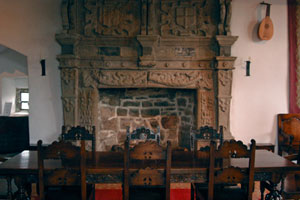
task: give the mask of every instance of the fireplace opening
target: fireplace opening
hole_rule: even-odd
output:
[[[161,144],[165,145],[168,139],[171,141],[173,147],[189,147],[190,130],[192,126],[195,126],[196,120],[196,90],[188,89],[163,89],[159,88],[151,89],[129,89],[121,89],[99,89],[99,96],[100,98],[98,106],[98,118],[100,134],[98,136],[98,148],[105,151],[110,150],[113,145],[123,145],[126,137],[126,127],[130,127],[131,131],[139,127],[144,126],[156,131],[158,126],[160,127],[161,140]]]

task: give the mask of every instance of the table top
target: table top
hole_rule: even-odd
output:
[[[255,172],[261,172],[288,171],[290,172],[300,170],[300,166],[299,166],[284,158],[278,155],[266,150],[256,150],[255,165]],[[26,150],[17,155],[10,159],[0,165],[0,174],[37,173],[37,151],[30,151]],[[92,172],[119,171],[123,170],[123,152],[96,152],[96,163],[87,163],[87,170]],[[193,152],[176,151],[172,151],[172,158],[171,173],[175,173],[179,171],[189,171],[200,170],[201,168],[193,163]],[[232,166],[243,168],[248,168],[248,159],[231,159],[230,161]],[[50,169],[57,168],[61,167],[61,163],[56,161],[48,161],[48,159],[45,163],[45,167]]]

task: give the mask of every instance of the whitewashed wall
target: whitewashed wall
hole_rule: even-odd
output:
[[[259,41],[256,36],[257,22],[264,16],[265,9],[258,5],[262,0],[232,0],[232,35],[238,35],[239,39],[232,48],[232,55],[238,57],[236,62],[233,81],[233,97],[231,107],[231,132],[235,138],[248,142],[252,137],[259,142],[275,142],[276,128],[276,113],[288,112],[288,64],[287,29],[287,8],[286,1],[278,0],[269,0],[265,2],[271,3],[271,15],[275,29],[274,37],[269,41]],[[60,48],[54,38],[54,34],[61,32],[60,5],[60,0],[28,0],[24,1],[16,0],[0,0],[0,43],[27,56],[29,72],[30,104],[30,142],[35,144],[38,139],[42,139],[47,143],[57,138],[62,122],[62,112],[60,82],[58,64],[55,57],[60,53]],[[39,60],[46,57],[47,77],[40,76],[41,70]],[[245,61],[251,56],[251,77],[245,77]]]
[[[55,33],[61,33],[61,28],[60,5],[61,0],[28,0],[24,1],[14,0],[0,0],[0,44],[6,46],[19,52],[27,57],[28,66],[30,97],[30,112],[29,116],[30,124],[30,143],[36,143],[38,139],[43,139],[46,144],[56,139],[61,129],[62,121],[62,111],[60,83],[60,79],[56,55],[60,54],[60,47],[55,40]],[[41,71],[40,60],[46,58],[46,76],[41,76]]]
[[[275,143],[277,135],[276,115],[279,113],[288,113],[288,40],[287,17],[287,6],[286,1],[278,0],[269,0],[264,2],[271,3],[271,16],[274,26],[274,34],[272,39],[268,41],[260,41],[257,37],[257,32],[258,22],[265,16],[266,8],[260,5],[261,0],[233,0],[233,9],[231,29],[233,35],[238,35],[239,39],[234,45],[232,51],[232,55],[237,57],[234,74],[233,83],[231,115],[231,131],[234,137],[248,143],[252,138],[259,142],[270,142]],[[251,56],[251,77],[245,77],[245,61]]]

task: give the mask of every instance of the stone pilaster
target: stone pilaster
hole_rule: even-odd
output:
[[[232,97],[231,95],[232,83],[232,79],[234,66],[234,62],[236,58],[237,57],[227,57],[220,56],[216,57],[217,64],[216,62],[217,77],[217,100],[217,112],[218,120],[217,118],[218,124],[219,126],[223,126],[224,135],[224,139],[227,140],[228,139],[232,139],[232,135],[230,132],[230,105]]]

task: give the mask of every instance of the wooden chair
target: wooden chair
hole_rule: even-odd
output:
[[[208,200],[219,199],[217,200],[226,199],[230,196],[230,199],[246,199],[251,200],[254,187],[254,174],[255,152],[255,141],[251,139],[251,146],[249,151],[246,146],[240,141],[231,140],[229,141],[225,141],[217,151],[213,141],[210,147],[210,160],[209,173],[208,196]],[[249,158],[249,166],[248,170],[243,170],[236,167],[230,166],[230,159],[234,158]],[[242,188],[228,188],[225,186],[220,190],[222,191],[214,192],[214,189],[217,184],[238,184],[242,184]],[[246,191],[242,190],[245,185]]]
[[[62,130],[61,139],[65,141],[80,141],[82,146],[83,145],[84,145],[86,149],[87,144],[86,143],[87,141],[91,141],[91,147],[92,155],[92,159],[95,160],[95,154],[96,150],[95,143],[95,126],[92,126],[91,131],[91,132],[84,127],[78,126],[74,127],[70,127],[62,126]]]
[[[207,172],[209,168],[210,154],[210,146],[205,146],[207,147],[201,147],[199,150],[195,151],[194,150],[193,163],[194,166],[207,168]],[[204,199],[205,194],[202,192],[205,191],[204,193],[206,193],[206,192],[208,188],[208,182],[204,183],[201,183],[193,182],[191,186],[191,194],[192,200],[194,199],[195,193],[196,195],[196,199]]]
[[[300,114],[278,114],[278,153],[279,155],[288,154],[292,154],[297,153],[298,149],[299,148],[296,147],[300,145]]]
[[[131,149],[129,146],[129,140],[127,139],[125,143],[124,152],[124,173],[123,192],[123,196],[124,200],[134,199],[131,197],[137,198],[137,194],[130,196],[129,188],[133,187],[146,188],[160,187],[164,187],[165,196],[163,199],[170,200],[170,180],[171,158],[171,144],[169,140],[167,143],[167,149],[165,150],[155,141],[147,140],[138,144]],[[145,199],[148,197],[146,195],[141,199]],[[159,169],[162,164],[163,168]],[[134,169],[134,172],[131,171]]]
[[[69,142],[62,141],[58,142],[54,142],[50,145],[46,147],[42,147],[42,141],[40,140],[37,145],[38,145],[38,152],[39,190],[39,200],[52,199],[77,199],[86,200],[86,163],[85,165],[86,157],[86,152],[83,144],[80,148],[73,145]],[[72,186],[81,186],[81,195],[73,191],[75,190],[69,190],[67,189]],[[59,168],[49,169],[54,166],[61,161],[62,166]],[[48,195],[45,194],[45,187],[49,188],[48,189]]]
[[[134,140],[140,141],[151,140],[157,141],[158,145],[160,142],[160,129],[158,125],[156,134],[154,131],[153,131],[149,129],[142,126],[134,130],[130,133],[130,127],[127,127],[126,136],[127,137],[129,141]]]
[[[209,126],[204,126],[197,130],[192,129],[191,131],[190,138],[190,149],[193,150],[198,150],[202,147],[208,146],[210,145],[210,141],[214,141],[219,145],[223,143],[223,126],[220,126],[219,131]]]

